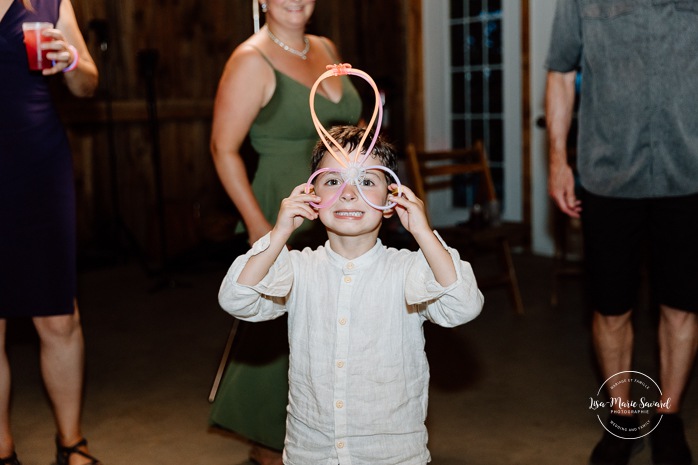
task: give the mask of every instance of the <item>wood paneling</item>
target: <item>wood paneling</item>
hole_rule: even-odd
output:
[[[405,124],[410,139],[405,143],[412,143],[417,147],[424,147],[424,93],[423,58],[422,0],[406,0],[406,42],[408,52],[406,56],[406,91],[405,95],[406,107],[411,110]]]

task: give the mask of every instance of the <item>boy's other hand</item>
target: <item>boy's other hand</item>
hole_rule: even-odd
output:
[[[394,202],[397,204],[394,209],[404,228],[414,236],[425,233],[431,234],[431,229],[426,215],[424,202],[415,195],[413,191],[402,184],[401,189],[403,195],[400,196],[391,193],[388,197],[388,202]],[[397,184],[391,184],[388,189],[394,193],[397,189]]]
[[[308,202],[320,203],[321,198],[313,193],[311,184],[311,193],[305,194],[305,184],[301,184],[295,188],[290,195],[282,201],[280,209],[274,229],[279,233],[287,237],[303,223],[304,219],[315,220],[318,216],[317,211]]]

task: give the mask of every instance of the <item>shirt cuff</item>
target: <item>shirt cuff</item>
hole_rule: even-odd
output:
[[[249,255],[257,255],[262,252],[266,250],[270,245],[270,237],[271,231],[266,234],[257,240],[252,246],[249,252]]]

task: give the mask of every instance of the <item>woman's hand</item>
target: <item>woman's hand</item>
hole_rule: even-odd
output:
[[[43,35],[53,40],[42,42],[40,46],[42,50],[48,50],[46,57],[53,62],[53,66],[42,71],[44,75],[52,75],[63,71],[79,59],[78,53],[75,47],[70,45],[60,30],[54,28],[43,31]]]

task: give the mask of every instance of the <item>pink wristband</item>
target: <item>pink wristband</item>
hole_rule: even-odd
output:
[[[68,45],[68,48],[72,51],[73,55],[73,60],[67,67],[62,70],[64,74],[65,73],[69,72],[77,68],[79,60],[79,54],[76,48],[72,45]]]

